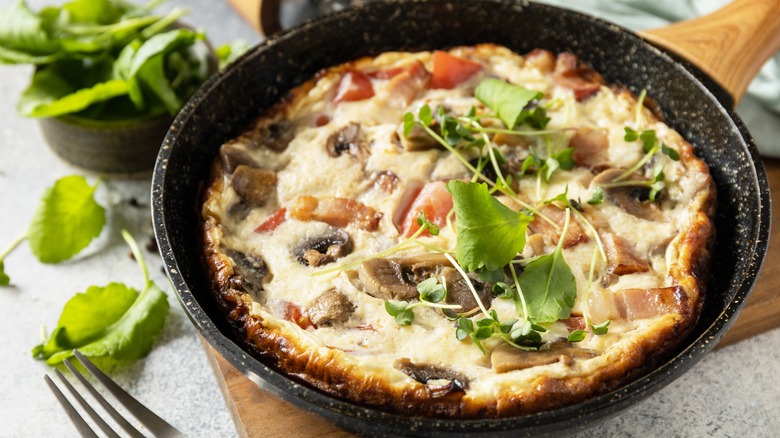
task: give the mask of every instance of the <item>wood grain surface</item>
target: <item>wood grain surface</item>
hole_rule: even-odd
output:
[[[239,433],[240,437],[289,436],[307,438],[344,438],[353,436],[318,416],[303,410],[261,389],[230,364],[203,340],[203,344]],[[744,308],[731,328],[716,348],[735,343],[774,328],[780,327],[780,215],[776,207],[772,222],[772,235],[768,252],[760,277]],[[780,206],[780,160],[766,160],[766,166],[771,187],[773,205]]]

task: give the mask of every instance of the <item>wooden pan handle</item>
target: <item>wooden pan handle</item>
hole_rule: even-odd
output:
[[[666,27],[640,32],[642,36],[667,48],[687,58],[716,80],[734,99],[735,104],[743,97],[749,84],[766,61],[780,49],[780,0],[736,0],[714,13],[690,20],[675,23]]]
[[[257,30],[266,37],[281,30],[282,28],[280,20],[280,10],[281,0],[229,0],[235,9]]]

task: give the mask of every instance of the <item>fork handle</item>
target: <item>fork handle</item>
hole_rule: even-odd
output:
[[[722,86],[734,99],[735,103],[743,97],[750,83],[767,60],[780,49],[780,0],[736,0],[713,13],[690,20],[678,22],[662,28],[641,32],[642,36],[667,48],[685,57],[706,72]]]

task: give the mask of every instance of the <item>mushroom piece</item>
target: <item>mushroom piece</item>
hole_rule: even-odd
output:
[[[650,189],[646,186],[631,186],[609,187],[608,184],[613,182],[618,177],[626,170],[616,168],[612,168],[604,171],[595,176],[591,182],[591,185],[595,185],[602,188],[607,199],[630,214],[648,220],[659,220],[662,216],[656,204],[648,202],[648,198]],[[640,181],[645,180],[639,175],[633,174],[628,177],[627,181]]]
[[[431,391],[431,396],[435,398],[440,397],[452,392],[463,391],[468,388],[469,381],[467,377],[459,373],[444,367],[426,363],[413,363],[409,358],[400,358],[394,362],[394,367],[415,380],[428,386]]]
[[[262,206],[272,194],[276,180],[276,174],[273,170],[259,169],[242,164],[237,166],[230,180],[229,184],[242,199],[246,203],[256,206]]]
[[[385,193],[390,194],[394,191],[397,186],[399,182],[399,178],[394,172],[387,170],[383,170],[381,171],[376,171],[372,173],[371,178],[374,188]]]
[[[257,162],[252,158],[250,154],[236,143],[234,142],[230,142],[222,145],[219,152],[224,171],[229,174],[234,172],[239,165],[246,165],[250,167],[258,167]]]
[[[269,282],[274,277],[270,271],[266,262],[262,256],[254,254],[248,254],[235,250],[228,250],[227,254],[233,261],[239,278],[232,278],[231,281],[235,287],[249,291],[258,292],[262,290],[262,284]]]
[[[477,308],[478,304],[474,296],[465,279],[453,268],[443,267],[440,274],[445,280],[447,293],[445,301],[449,304],[456,304],[461,306],[457,313],[467,313]],[[494,296],[488,286],[484,283],[471,279],[471,282],[474,286],[480,300],[485,306],[489,306]]]
[[[379,259],[372,259],[362,263],[357,270],[359,280],[362,282],[364,291],[373,297],[385,300],[407,300],[417,296],[416,284],[411,277],[404,275],[402,267],[398,261],[391,259],[377,258]]]
[[[292,122],[284,120],[270,120],[266,118],[260,118],[256,124],[238,137],[237,142],[242,143],[252,149],[258,149],[264,147],[276,152],[280,152],[285,150],[294,137],[295,131]]]
[[[351,239],[347,233],[342,230],[337,230],[331,233],[307,240],[295,248],[293,252],[299,263],[308,266],[316,267],[331,263],[339,258],[343,257],[351,253],[353,249],[353,244]]]
[[[338,292],[335,288],[331,288],[323,293],[315,299],[311,307],[306,311],[311,322],[316,325],[329,325],[335,323],[347,321],[356,308],[353,304],[344,294]]]
[[[502,373],[561,362],[567,365],[571,365],[574,359],[586,358],[591,358],[597,355],[594,351],[580,348],[572,347],[568,343],[562,342],[550,344],[550,348],[536,351],[526,351],[515,348],[507,344],[502,344],[491,352],[491,363],[493,370],[497,373]]]
[[[361,127],[359,123],[352,122],[330,135],[326,143],[326,148],[330,156],[334,157],[338,157],[345,153],[357,158],[362,161],[366,159],[369,153],[365,144],[361,136]]]

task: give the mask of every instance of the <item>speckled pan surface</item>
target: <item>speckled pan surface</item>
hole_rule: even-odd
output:
[[[580,428],[613,415],[656,391],[696,363],[715,344],[732,322],[752,287],[765,254],[770,221],[769,193],[764,170],[749,134],[733,112],[729,98],[710,81],[684,62],[680,63],[621,28],[590,17],[540,4],[492,0],[450,1],[435,0],[427,2],[407,1],[372,4],[310,22],[270,39],[204,85],[180,113],[167,136],[156,165],[153,183],[153,212],[155,229],[164,261],[184,307],[206,338],[232,363],[251,376],[260,377],[263,387],[309,410],[320,413],[345,428],[365,434],[440,436],[550,434],[566,428]],[[709,165],[720,196],[716,221],[717,237],[709,291],[702,315],[690,339],[654,370],[618,390],[576,405],[530,416],[487,420],[447,421],[391,415],[330,398],[273,370],[243,351],[214,302],[198,254],[196,198],[221,143],[233,137],[262,110],[322,68],[389,50],[420,50],[478,43],[493,42],[523,53],[538,47],[557,52],[570,50],[603,74],[609,83],[622,83],[637,92],[643,88],[659,102],[668,123],[684,136]]]

